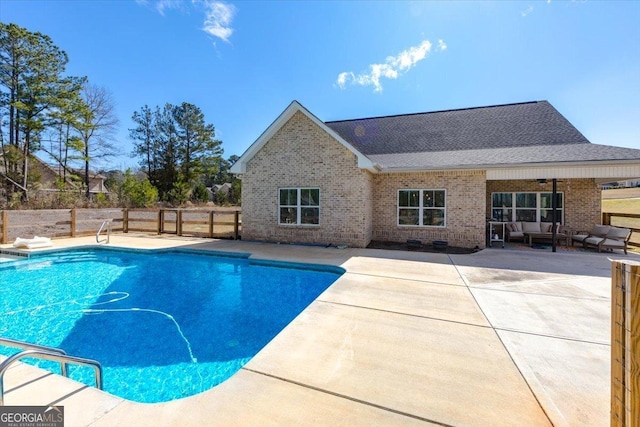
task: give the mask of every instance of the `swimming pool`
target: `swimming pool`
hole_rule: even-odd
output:
[[[209,389],[233,375],[309,304],[345,271],[337,267],[250,260],[246,257],[218,256],[195,251],[174,250],[161,252],[116,250],[102,247],[33,255],[28,259],[0,264],[0,336],[61,348],[71,355],[98,360],[103,365],[105,391],[130,400],[149,403],[167,401],[192,395]],[[93,372],[87,367],[69,367],[70,377],[93,386]],[[16,349],[0,346],[0,353],[7,355],[15,353]],[[37,363],[58,373],[58,367],[50,362]]]

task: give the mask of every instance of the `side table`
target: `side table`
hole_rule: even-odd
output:
[[[493,242],[501,242],[503,248],[505,247],[504,243],[505,239],[505,222],[489,221],[488,226],[488,237],[489,247],[492,247]]]

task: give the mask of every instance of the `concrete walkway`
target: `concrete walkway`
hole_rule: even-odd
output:
[[[117,398],[27,365],[11,368],[5,377],[6,405],[55,404],[65,405],[66,426],[146,425],[151,426],[324,425],[549,426],[603,426],[609,423],[609,381],[610,257],[625,258],[623,254],[529,251],[490,249],[469,256],[376,250],[325,248],[213,240],[134,237],[115,235],[110,246],[146,248],[183,247],[248,253],[257,258],[340,265],[347,271],[233,377],[218,386],[196,396],[160,404],[140,404]],[[56,248],[91,243],[90,238],[55,240]]]

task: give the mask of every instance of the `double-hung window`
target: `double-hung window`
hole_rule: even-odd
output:
[[[504,193],[492,193],[492,218],[499,221],[510,222],[514,221],[537,222],[552,222],[552,205],[553,193],[547,192],[506,192]],[[563,193],[558,192],[556,201],[557,217],[556,222],[563,223]]]
[[[288,225],[319,225],[320,205],[320,192],[319,188],[281,188],[279,191],[279,224]]]
[[[446,227],[446,194],[445,190],[417,189],[413,190],[398,190],[398,225],[403,226],[421,226]]]

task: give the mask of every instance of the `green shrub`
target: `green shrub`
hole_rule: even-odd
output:
[[[168,192],[168,201],[175,206],[181,206],[185,204],[189,199],[191,191],[189,184],[181,180],[174,181],[172,189]]]
[[[99,208],[106,207],[109,203],[108,196],[104,193],[97,193],[95,197],[95,202]]]
[[[196,203],[205,203],[209,201],[209,193],[206,187],[203,183],[197,183],[192,190],[191,196],[191,200]]]
[[[158,201],[158,190],[151,184],[147,178],[139,178],[133,175],[129,169],[125,173],[123,181],[120,188],[121,200],[124,207],[151,207]]]

